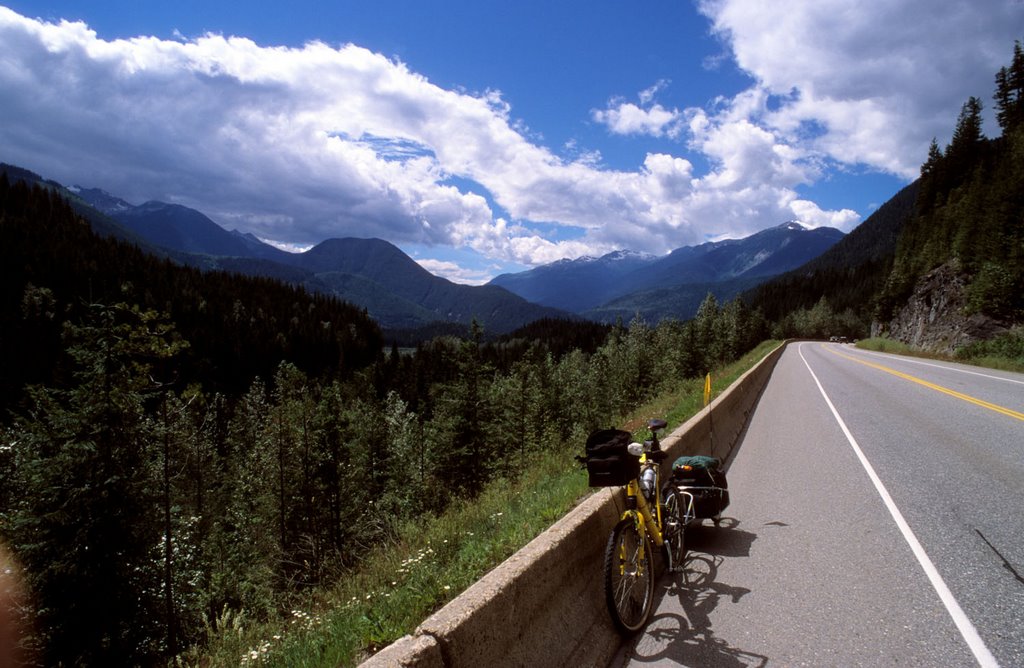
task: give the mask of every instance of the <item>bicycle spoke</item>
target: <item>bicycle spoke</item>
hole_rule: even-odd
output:
[[[608,550],[606,592],[613,619],[620,628],[628,632],[634,632],[645,622],[650,610],[653,593],[653,583],[650,560],[649,547],[645,548],[645,541],[632,523],[623,521],[616,529],[611,538]]]

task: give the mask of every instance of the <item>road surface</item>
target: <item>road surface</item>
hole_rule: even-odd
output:
[[[655,610],[645,632],[625,644],[612,666],[1005,666],[1024,666],[1024,376],[964,366],[871,353],[845,345],[808,342],[790,345],[779,360],[728,470],[732,502],[719,529],[709,521],[687,533],[690,552],[683,573],[666,574],[659,583]]]

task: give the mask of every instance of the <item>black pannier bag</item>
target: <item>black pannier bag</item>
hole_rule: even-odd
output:
[[[729,505],[729,494],[726,476],[720,467],[720,462],[717,458],[705,456],[685,456],[677,459],[673,465],[671,483],[678,488],[685,488],[693,497],[696,518],[712,518],[718,516]]]
[[[585,458],[590,486],[595,487],[621,486],[638,476],[640,467],[639,458],[628,453],[628,446],[632,440],[631,433],[621,430],[610,429],[593,432],[586,441],[586,454]]]

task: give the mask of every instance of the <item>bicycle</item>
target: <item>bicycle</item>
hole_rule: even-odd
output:
[[[604,572],[606,600],[614,623],[620,631],[627,634],[635,632],[645,625],[653,606],[654,574],[651,543],[658,547],[664,547],[670,572],[680,569],[685,555],[684,521],[681,514],[680,497],[671,485],[661,486],[659,464],[668,454],[661,450],[657,432],[668,425],[664,420],[650,420],[647,425],[653,437],[643,443],[631,443],[626,447],[630,456],[639,458],[639,470],[626,484],[626,508],[608,539],[604,557]],[[692,499],[689,504],[692,513]]]

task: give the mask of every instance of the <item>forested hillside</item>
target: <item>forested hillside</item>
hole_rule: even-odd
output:
[[[570,317],[567,313],[528,302],[497,286],[472,286],[455,283],[431,274],[390,242],[379,239],[347,238],[326,240],[304,252],[285,252],[259,240],[255,236],[225,229],[199,211],[179,205],[153,201],[137,206],[101,190],[66,187],[23,168],[0,162],[0,173],[7,173],[9,183],[23,182],[44,188],[66,198],[74,212],[87,221],[98,235],[129,242],[147,253],[202,270],[227,272],[272,279],[303,288],[310,293],[332,297],[363,308],[387,332],[390,340],[411,338],[425,341],[437,330],[467,332],[473,319],[486,325],[489,335],[504,334],[536,319]]]
[[[100,304],[111,307],[120,303],[159,313],[189,345],[182,353],[175,373],[202,383],[211,390],[234,392],[244,390],[256,375],[267,377],[285,357],[313,376],[348,375],[372,362],[380,352],[381,338],[377,325],[359,308],[271,280],[214,272],[203,272],[148,255],[132,244],[100,237],[55,192],[19,182],[12,184],[0,173],[0,263],[4,275],[0,297],[0,405],[9,406],[26,382],[56,382],[68,377],[61,338],[65,327],[84,318]]]
[[[536,451],[563,452],[570,462],[590,430],[615,424],[631,407],[748,350],[764,337],[765,322],[738,300],[722,306],[708,297],[694,321],[613,327],[549,319],[486,345],[478,327],[468,339],[438,338],[408,354],[382,353],[380,334],[361,310],[272,281],[184,268],[124,243],[97,237],[79,216],[50,190],[0,179],[0,250],[3,269],[0,344],[4,380],[0,448],[0,537],[23,567],[34,605],[24,610],[28,644],[42,665],[151,665],[165,663],[216,632],[219,619],[273,620],[287,614],[293,603],[350,572],[370,546],[386,542],[400,524],[476,494],[495,478],[515,478]]]
[[[896,194],[849,234],[822,255],[803,266],[760,285],[744,294],[743,298],[775,325],[775,335],[782,338],[803,336],[818,337],[841,335],[853,338],[867,335],[873,315],[875,298],[884,285],[892,264],[897,240],[906,222],[913,216],[918,185],[916,181]]]
[[[982,135],[982,102],[973,96],[964,104],[949,145],[943,150],[934,141],[918,180],[900,192],[828,252],[799,269],[764,284],[743,296],[771,322],[776,337],[845,335],[852,337],[867,336],[871,328],[899,337],[901,330],[922,330],[940,318],[946,328],[969,340],[972,333],[963,323],[969,318],[984,321],[978,332],[1000,332],[1024,321],[1024,54],[1020,42],[1016,42],[1011,65],[996,73],[995,109],[1002,136],[991,140]],[[914,324],[896,318],[929,273],[941,268],[918,300],[931,312],[904,314],[902,318],[916,317]],[[932,338],[946,340],[949,332],[940,332]],[[940,316],[936,305],[950,304]]]
[[[996,77],[996,116],[1003,135],[995,139],[985,139],[981,129],[982,101],[973,97],[964,104],[950,144],[942,151],[934,141],[922,170],[916,214],[905,229],[897,246],[893,268],[878,302],[877,318],[884,323],[905,300],[921,277],[933,269],[948,263],[967,277],[968,312],[983,314],[1007,323],[1024,321],[1024,51],[1017,41],[1011,66],[1002,68]]]

